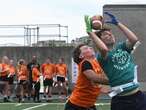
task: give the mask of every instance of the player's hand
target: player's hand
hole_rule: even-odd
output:
[[[107,86],[103,85],[99,85],[100,91],[102,94],[107,94],[111,92],[111,88]]]
[[[111,24],[118,25],[119,22],[118,21],[116,17],[112,14],[108,12],[105,12],[103,13],[109,16],[111,20],[109,21],[105,21],[105,23],[110,23]]]
[[[86,32],[88,33],[92,32],[92,31],[91,18],[87,15],[84,16],[84,17],[86,28]]]

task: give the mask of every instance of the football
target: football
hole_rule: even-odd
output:
[[[102,28],[103,22],[103,17],[99,15],[94,15],[96,16],[91,17],[92,27],[94,30],[98,30]]]

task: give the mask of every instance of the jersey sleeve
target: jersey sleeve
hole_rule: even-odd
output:
[[[82,70],[81,71],[83,72],[87,70],[93,70],[93,68],[90,62],[88,61],[84,61],[82,64],[82,68],[81,66]]]
[[[119,42],[116,46],[117,49],[121,49],[127,51],[129,53],[131,53],[133,49],[134,48],[128,48],[126,45],[126,41],[122,41],[124,42]]]

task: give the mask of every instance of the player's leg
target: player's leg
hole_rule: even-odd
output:
[[[62,85],[61,87],[62,83],[61,78],[59,75],[57,78],[57,82],[58,86],[57,86],[59,98],[61,96],[62,90]]]
[[[49,85],[48,93],[48,97],[52,97],[52,89],[53,83],[53,79],[49,79],[48,87]]]
[[[22,84],[21,86],[21,81],[19,81],[17,82],[16,91],[16,96],[18,100],[18,102],[21,102],[21,96],[22,86],[21,88]]]
[[[23,81],[21,79],[19,85],[20,89],[20,93],[18,98],[19,100],[19,102],[21,102],[23,97],[23,83],[22,85]]]
[[[32,92],[30,91],[29,91],[29,87],[27,79],[25,82],[24,80],[24,98],[23,96],[24,99],[29,97],[29,92]]]
[[[65,81],[63,84],[63,89],[64,91],[63,92],[66,97],[67,97],[67,86]]]
[[[67,88],[66,84],[65,79],[64,77],[60,77],[61,87],[60,92],[64,94],[63,95],[67,96]],[[63,97],[64,99],[64,96]],[[61,98],[62,98],[62,97],[61,96]]]
[[[14,75],[9,77],[8,78],[8,85],[9,83],[8,90],[8,97],[9,101],[12,101],[12,96],[14,92]]]
[[[43,94],[44,99],[46,99],[47,91],[46,93],[47,87],[47,83],[46,78],[43,82],[44,88],[44,96]]]
[[[68,91],[67,87],[68,89],[67,85],[68,81],[64,78],[62,80],[63,88],[63,92],[67,98],[68,92]]]
[[[26,93],[25,89],[25,85],[24,82],[26,81],[22,81],[22,87],[21,98],[22,100],[20,101],[24,102],[25,93]]]
[[[28,100],[31,100],[31,98],[33,95],[34,90],[33,89],[33,81],[29,80],[28,83],[28,92],[29,90],[28,95]]]
[[[9,85],[8,80],[6,75],[3,79],[5,87],[4,88],[4,92],[3,90],[4,96],[4,102],[9,102],[8,97],[8,95]]]
[[[37,82],[35,86],[35,95],[36,93],[37,102],[40,102],[40,82]]]
[[[36,100],[36,94],[35,91],[36,93],[35,88],[35,84],[37,83],[33,82],[32,85],[32,93],[34,103]]]

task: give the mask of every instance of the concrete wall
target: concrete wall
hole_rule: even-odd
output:
[[[146,30],[145,32],[146,26],[146,5],[105,5],[103,9],[106,11],[113,13],[119,20],[127,26],[137,35],[141,42],[141,44],[137,49],[134,54],[136,62],[139,66],[138,71],[138,78],[140,82],[146,82]],[[112,26],[111,24],[111,26],[113,30],[114,35],[115,35],[117,40],[121,40],[125,39],[125,37],[123,33],[115,26]],[[106,20],[107,19],[109,18],[105,16]]]

